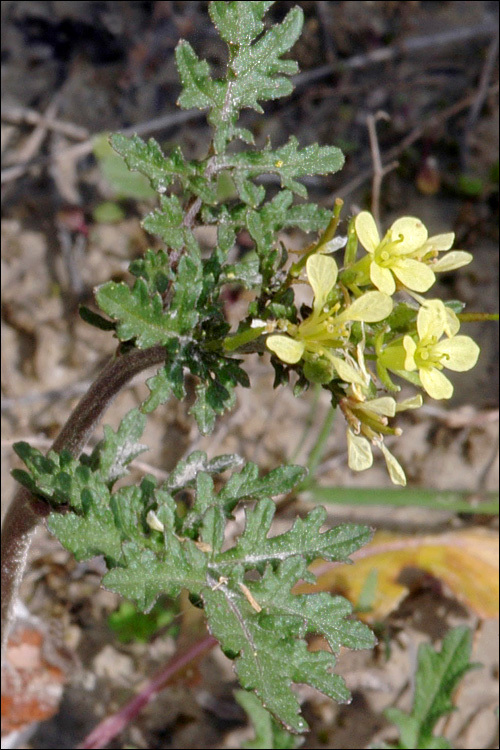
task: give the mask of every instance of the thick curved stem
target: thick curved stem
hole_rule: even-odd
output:
[[[164,361],[166,354],[164,346],[156,346],[145,350],[136,350],[128,354],[114,358],[106,366],[80,401],[52,445],[52,450],[57,451],[68,450],[75,458],[80,454],[104,413],[117,394],[135,375],[148,368]],[[13,607],[19,591],[33,534],[40,520],[51,512],[49,505],[33,495],[25,488],[20,488],[13,499],[7,511],[2,525],[1,542],[1,575],[2,597],[1,606],[2,652],[3,653],[13,616]]]

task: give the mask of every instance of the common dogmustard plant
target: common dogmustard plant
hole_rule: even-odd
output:
[[[452,247],[452,233],[429,238],[423,223],[411,216],[396,220],[381,241],[373,217],[364,211],[348,224],[347,242],[337,235],[342,201],[337,201],[332,212],[308,202],[302,176],[331,174],[342,168],[343,156],[337,147],[312,145],[301,149],[293,136],[281,147],[255,147],[253,132],[238,125],[239,112],[247,107],[262,113],[261,102],[290,94],[297,63],[283,57],[300,35],[303,19],[300,8],[290,10],[282,23],[266,27],[263,19],[272,2],[211,2],[210,15],[228,50],[227,77],[216,80],[188,42],[180,41],[175,53],[183,88],[178,105],[206,109],[213,136],[204,159],[188,160],[178,146],[165,156],[157,142],[114,134],[110,142],[131,169],[144,173],[159,196],[159,206],[143,220],[144,230],[161,238],[165,247],[130,263],[133,285],[110,281],[97,288],[95,296],[101,312],[81,311],[88,322],[112,332],[118,341],[117,354],[81,402],[46,457],[25,443],[15,445],[28,470],[13,472],[24,488],[5,522],[3,536],[4,625],[8,625],[31,533],[40,517],[48,515],[47,526],[79,560],[102,554],[108,568],[102,583],[148,612],[162,593],[174,597],[187,588],[193,602],[205,609],[209,629],[234,663],[241,684],[292,732],[302,733],[307,727],[291,683],[308,683],[337,701],[350,700],[344,681],[333,672],[339,648],[371,648],[375,640],[368,627],[351,618],[351,606],[345,599],[325,594],[295,595],[290,592],[298,580],[315,581],[307,567],[315,558],[341,562],[370,539],[370,530],[354,523],[323,530],[326,514],[319,506],[281,535],[269,536],[276,505],[271,498],[291,491],[306,475],[301,467],[284,465],[261,477],[256,466],[232,454],[211,458],[198,451],[179,463],[162,485],[148,475],[136,486],[114,486],[145,447],[139,443],[148,414],[172,396],[185,399],[185,372],[197,378],[196,397],[191,412],[203,434],[212,432],[216,418],[234,405],[236,385],[251,385],[242,364],[247,353],[270,354],[278,386],[294,379],[296,393],[319,382],[346,417],[350,467],[362,471],[373,463],[372,446],[382,450],[393,483],[405,484],[404,471],[383,443],[385,435],[399,435],[401,429],[388,423],[400,410],[421,406],[421,394],[398,404],[389,371],[406,378],[435,398],[449,398],[453,388],[440,369],[468,370],[477,360],[478,348],[470,338],[456,335],[460,321],[450,304],[418,296],[432,287],[437,272],[469,263],[470,255],[457,250],[437,258]],[[130,378],[154,364],[161,367],[148,381],[149,397],[123,419],[116,433],[105,426],[104,437],[89,455],[80,453],[113,396]],[[246,315],[232,332],[225,318],[222,291],[235,283],[254,294]],[[294,264],[278,238],[279,232],[291,226],[319,236]],[[238,539],[227,547],[225,529],[238,504],[245,506],[245,525]],[[194,231],[201,226],[216,227],[217,239],[211,252],[202,252]],[[306,281],[311,288],[311,305],[297,309],[293,285]],[[255,245],[242,259],[235,252],[236,238],[245,229]],[[323,634],[331,651],[308,651],[306,636],[311,633]],[[273,193],[257,180],[263,174],[275,175],[282,188]],[[222,488],[214,482],[214,475],[233,471]],[[331,255],[346,244],[342,267]],[[221,181],[232,186],[230,198],[221,197]],[[357,261],[358,241],[368,254]],[[186,489],[193,500],[186,512]]]

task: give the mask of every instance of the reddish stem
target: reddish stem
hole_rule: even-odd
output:
[[[81,749],[103,748],[137,716],[144,706],[148,704],[166,685],[176,674],[193,661],[213,648],[218,642],[213,636],[209,635],[194,644],[185,652],[177,655],[150,680],[137,696],[129,702],[118,712],[100,722],[77,748]]]
[[[166,352],[164,346],[156,346],[145,350],[135,350],[127,355],[116,357],[108,363],[75,408],[53,444],[52,449],[58,452],[66,449],[75,457],[79,456],[107,408],[118,393],[135,375],[151,366],[164,361]],[[27,557],[33,534],[39,522],[53,510],[42,499],[34,497],[26,488],[20,488],[13,499],[7,511],[2,525],[1,544],[1,579],[2,597],[1,606],[2,650],[3,654],[13,616],[13,609],[26,565]]]

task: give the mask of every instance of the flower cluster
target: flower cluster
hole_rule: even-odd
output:
[[[450,251],[454,241],[453,232],[430,237],[424,224],[414,216],[397,219],[381,240],[372,215],[364,210],[353,220],[350,234],[356,242],[353,258],[352,242],[348,242],[344,266],[340,271],[334,258],[325,254],[321,239],[305,265],[307,280],[313,292],[312,310],[300,321],[279,318],[272,326],[280,332],[267,336],[267,348],[282,362],[295,368],[309,381],[320,383],[332,393],[332,399],[342,410],[348,425],[347,430],[349,466],[357,471],[369,468],[373,463],[372,446],[378,447],[384,456],[391,480],[402,486],[407,482],[402,468],[383,442],[385,435],[398,435],[402,431],[389,425],[389,420],[402,410],[419,407],[422,403],[421,395],[398,404],[392,396],[383,395],[384,390],[399,391],[390,378],[389,372],[408,380],[435,399],[449,399],[454,387],[441,370],[465,371],[475,366],[480,349],[470,337],[458,334],[460,321],[456,313],[439,299],[424,299],[420,294],[428,291],[436,280],[436,272],[451,271],[472,261],[471,254],[459,250]],[[367,253],[360,260],[356,259],[358,241]],[[372,372],[366,362],[375,361],[377,373]]]

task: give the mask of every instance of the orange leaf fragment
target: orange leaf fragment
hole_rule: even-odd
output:
[[[367,577],[373,570],[377,570],[377,584],[371,612],[359,614],[361,618],[371,621],[382,619],[392,612],[415,585],[415,571],[422,571],[423,576],[429,574],[444,583],[459,602],[473,610],[482,618],[498,617],[499,603],[499,564],[498,535],[489,529],[476,528],[435,535],[406,536],[384,532],[376,533],[371,543],[352,555],[353,565],[330,563],[317,560],[310,567],[317,577],[316,584],[298,584],[294,589],[294,593],[309,593],[320,590],[343,594],[356,606]]]

